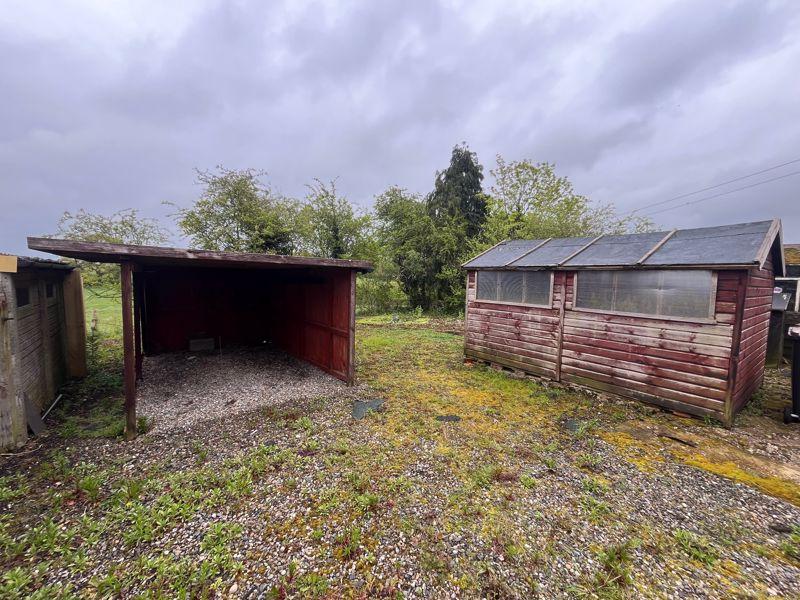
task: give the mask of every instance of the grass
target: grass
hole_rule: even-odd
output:
[[[96,317],[97,329],[104,337],[113,338],[121,338],[122,332],[122,315],[120,294],[119,290],[112,289],[84,287],[84,300],[87,330],[91,329],[93,321]]]
[[[693,560],[710,567],[717,561],[718,555],[716,551],[711,545],[708,539],[687,530],[681,529],[677,529],[673,534],[674,539],[680,549]]]
[[[321,405],[264,409],[245,439],[230,435],[223,443],[185,439],[178,462],[156,462],[136,471],[124,470],[126,445],[115,441],[119,459],[95,466],[69,446],[42,457],[30,478],[0,477],[0,501],[9,503],[11,518],[0,517],[0,597],[25,597],[46,585],[46,572],[92,573],[90,589],[77,590],[85,597],[224,597],[233,580],[246,581],[267,557],[248,554],[241,565],[231,553],[245,530],[235,521],[255,506],[267,508],[257,532],[247,528],[247,535],[280,539],[287,549],[278,577],[270,582],[275,597],[396,597],[402,581],[373,579],[383,549],[403,535],[410,553],[398,570],[417,568],[429,594],[448,586],[451,595],[470,597],[537,596],[537,575],[565,558],[574,559],[569,532],[601,530],[618,543],[580,548],[593,560],[590,574],[579,577],[574,596],[631,598],[646,590],[647,582],[638,581],[635,556],[644,551],[617,495],[626,481],[619,476],[620,460],[670,460],[637,439],[607,437],[608,424],[639,417],[621,405],[609,419],[580,392],[549,389],[529,379],[517,379],[487,368],[462,364],[462,338],[427,327],[415,317],[398,326],[373,318],[358,334],[359,378],[386,400],[388,409],[358,423],[330,424]],[[113,378],[118,347],[99,344],[97,376],[91,386],[75,389],[62,416],[61,433],[71,439],[118,435],[122,407]],[[710,540],[689,531],[659,531],[671,561],[714,566],[718,560],[719,535]],[[192,527],[196,555],[180,557],[168,551],[171,534]],[[94,546],[116,539],[128,558],[123,567],[93,554]],[[789,562],[797,559],[800,530],[774,551]],[[457,543],[470,550],[454,561],[449,548]],[[440,423],[436,415],[458,414],[457,423]],[[567,416],[580,424],[570,433],[561,424]],[[288,501],[290,513],[279,510]]]

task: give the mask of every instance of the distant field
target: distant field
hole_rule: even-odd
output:
[[[98,330],[107,337],[121,337],[121,303],[118,290],[84,287],[84,296],[87,332],[91,327],[92,321],[96,316],[98,324]]]

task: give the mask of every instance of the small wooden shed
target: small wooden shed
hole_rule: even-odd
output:
[[[0,448],[20,447],[27,439],[27,410],[34,410],[41,414],[55,398],[59,387],[69,378],[86,376],[84,307],[80,272],[68,264],[46,259],[0,255]]]
[[[136,382],[141,377],[143,356],[190,349],[194,344],[210,344],[211,348],[234,345],[256,345],[266,341],[348,383],[354,379],[356,273],[372,271],[372,265],[366,261],[212,251],[88,242],[42,238],[27,238],[30,248],[76,259],[120,264],[125,368],[126,437],[134,437],[136,432],[135,400]]]
[[[465,356],[553,379],[630,397],[682,412],[713,417],[729,424],[762,382],[774,278],[784,273],[780,220],[753,223],[636,234],[554,239],[504,241],[462,265],[467,271]]]

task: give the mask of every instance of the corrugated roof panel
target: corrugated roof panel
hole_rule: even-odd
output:
[[[620,235],[609,235],[602,237],[572,259],[566,262],[563,266],[615,266],[635,264],[640,259],[666,236],[668,232],[652,232],[647,233]]]
[[[764,244],[780,234],[780,221],[763,221],[750,223],[681,230],[677,230],[668,237],[667,231],[603,236],[598,239],[587,237],[560,238],[548,240],[515,240],[504,242],[486,253],[465,264],[466,268],[499,268],[505,266],[513,268],[592,268],[633,266],[726,266],[733,267],[757,264],[764,259]],[[780,264],[775,267],[776,273],[783,273],[783,257],[777,255]],[[649,252],[653,252],[642,263],[636,264]],[[580,250],[576,257],[568,258]]]
[[[504,266],[539,245],[543,240],[509,240],[498,245],[484,254],[478,256],[464,265],[465,268],[499,267]]]
[[[510,266],[517,267],[555,266],[595,238],[587,237],[573,237],[571,238],[561,238],[551,240],[539,248],[515,261]]]
[[[758,222],[724,226],[679,230],[660,248],[642,264],[649,266],[668,265],[734,265],[751,264],[757,262],[758,253],[773,221]]]

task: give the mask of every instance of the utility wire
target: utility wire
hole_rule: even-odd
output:
[[[714,189],[761,174],[775,170],[788,165],[800,162],[800,158],[790,161],[732,179],[718,184],[669,198],[665,200],[646,205],[635,209],[630,213],[633,214],[646,209],[664,204]]]
[[[645,216],[650,216],[678,208],[699,203],[732,193],[755,187],[792,176],[800,174],[800,171],[797,171],[765,180],[716,194],[703,198],[660,209],[646,214]]]

